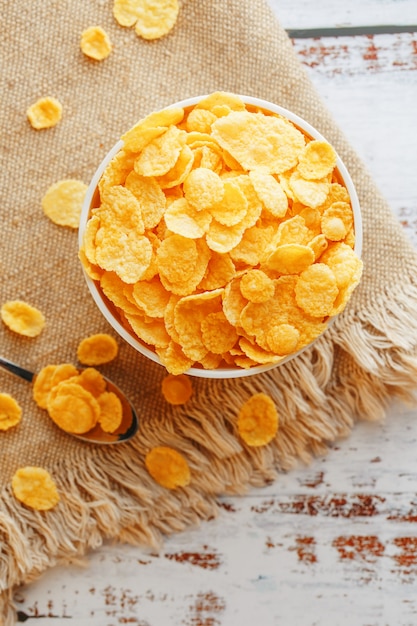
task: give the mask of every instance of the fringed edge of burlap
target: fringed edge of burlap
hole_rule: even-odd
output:
[[[237,384],[212,380],[192,408],[176,407],[172,415],[144,421],[139,436],[129,443],[114,447],[88,449],[90,462],[86,462],[85,447],[81,446],[71,458],[63,458],[55,470],[62,499],[58,507],[48,512],[31,511],[16,501],[9,488],[3,492],[0,510],[0,531],[3,543],[0,566],[0,613],[8,626],[16,622],[13,593],[17,585],[30,582],[55,564],[73,562],[108,539],[140,545],[159,552],[165,535],[182,531],[218,515],[218,496],[244,492],[250,487],[260,487],[275,480],[280,473],[326,452],[333,441],[348,435],[357,419],[380,420],[385,416],[388,405],[395,397],[409,404],[415,401],[417,366],[417,286],[411,277],[408,283],[392,287],[366,310],[346,312],[312,348],[280,367],[257,377],[243,379]],[[276,403],[281,419],[278,436],[268,446],[250,449],[239,438],[236,428],[237,407],[250,395],[261,391],[269,393]],[[161,444],[174,446],[188,458],[194,480],[189,487],[168,492],[153,482],[145,469],[143,460],[148,448]],[[216,405],[221,407],[221,414],[210,414],[196,407],[205,405],[211,397],[216,397]]]

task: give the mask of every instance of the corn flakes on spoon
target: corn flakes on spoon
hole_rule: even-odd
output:
[[[0,356],[0,367],[21,378],[33,384],[34,388],[34,398],[38,405],[47,409],[50,416],[57,425],[70,435],[87,442],[97,444],[111,444],[124,442],[133,437],[138,429],[138,418],[135,410],[124,394],[116,385],[92,368],[83,369],[67,364],[55,366],[46,366],[38,375]],[[71,428],[66,420],[70,417],[75,422],[75,415],[78,411],[80,398],[81,402],[87,400],[87,405],[91,410],[86,411],[87,417],[98,407],[99,416],[88,429],[89,424],[82,428]],[[97,384],[95,379],[100,379],[104,387],[97,400],[85,388]],[[52,404],[46,402],[46,395],[52,396]],[[52,387],[51,382],[54,374],[56,381],[56,386]],[[42,375],[43,383],[36,389]],[[73,397],[69,396],[69,391],[76,392]],[[77,378],[84,384],[76,383]],[[119,414],[116,423],[113,419]]]

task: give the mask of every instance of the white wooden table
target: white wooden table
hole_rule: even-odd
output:
[[[139,626],[290,626],[416,626],[417,620],[417,412],[392,406],[385,424],[359,424],[350,438],[334,446],[328,456],[280,478],[274,485],[243,497],[224,497],[221,517],[168,539],[159,556],[130,546],[106,545],[90,556],[86,569],[76,565],[56,568],[16,594],[21,620],[41,626],[74,624],[78,626],[132,624]],[[327,105],[395,211],[412,241],[417,245],[417,0],[351,0],[347,4],[330,0],[269,0],[281,23],[293,37],[296,50]]]

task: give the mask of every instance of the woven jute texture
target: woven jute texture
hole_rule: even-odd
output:
[[[177,24],[169,35],[152,43],[139,39],[132,29],[122,28],[113,20],[111,0],[47,0],[36,2],[0,0],[1,31],[0,196],[1,231],[0,256],[0,302],[21,298],[42,310],[48,322],[44,331],[37,339],[23,338],[0,326],[1,354],[35,372],[48,363],[75,362],[77,345],[82,338],[96,332],[113,332],[97,309],[88,292],[77,255],[77,232],[51,223],[41,210],[41,197],[51,184],[63,178],[76,178],[88,183],[105,154],[128,128],[144,115],[184,98],[222,90],[264,98],[294,111],[316,127],[335,147],[351,173],[358,193],[364,217],[364,278],[344,313],[314,346],[295,359],[267,373],[249,378],[224,381],[193,379],[194,395],[186,407],[170,407],[161,399],[160,384],[166,372],[120,341],[120,356],[101,370],[127,391],[141,418],[139,433],[131,442],[103,449],[77,441],[58,430],[34,404],[30,384],[1,372],[0,391],[12,394],[23,407],[22,423],[1,435],[0,475],[2,494],[0,505],[0,583],[3,620],[10,625],[14,620],[12,594],[17,585],[31,580],[53,564],[80,556],[109,538],[158,547],[166,534],[182,531],[216,514],[218,495],[240,493],[276,479],[279,473],[326,451],[330,443],[349,434],[357,419],[381,419],[391,398],[412,399],[417,371],[417,315],[416,256],[385,201],[314,90],[285,33],[264,0],[183,0]],[[236,409],[252,392],[270,393],[280,413],[281,427],[275,441],[262,448],[247,448],[236,434]],[[9,482],[17,467],[36,464],[49,470],[58,485],[62,501],[50,512],[35,512],[15,501]],[[192,474],[191,486],[171,492],[157,485],[143,468],[146,451],[157,444],[175,447],[188,459]],[[26,107],[45,95],[57,97],[63,105],[63,118],[56,127],[38,132],[31,128],[26,118]],[[86,27],[99,24],[108,32],[115,49],[103,63],[87,59],[79,49],[80,34]]]

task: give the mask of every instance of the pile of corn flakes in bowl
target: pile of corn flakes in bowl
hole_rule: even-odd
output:
[[[358,199],[350,176],[333,148],[316,130],[292,112],[259,99],[220,91],[206,96],[187,99],[147,116],[126,132],[98,167],[86,195],[79,227],[80,258],[93,300],[112,327],[134,348],[176,376],[183,373],[206,378],[236,378],[263,372],[292,358],[318,338],[345,307],[361,278],[362,225]]]

